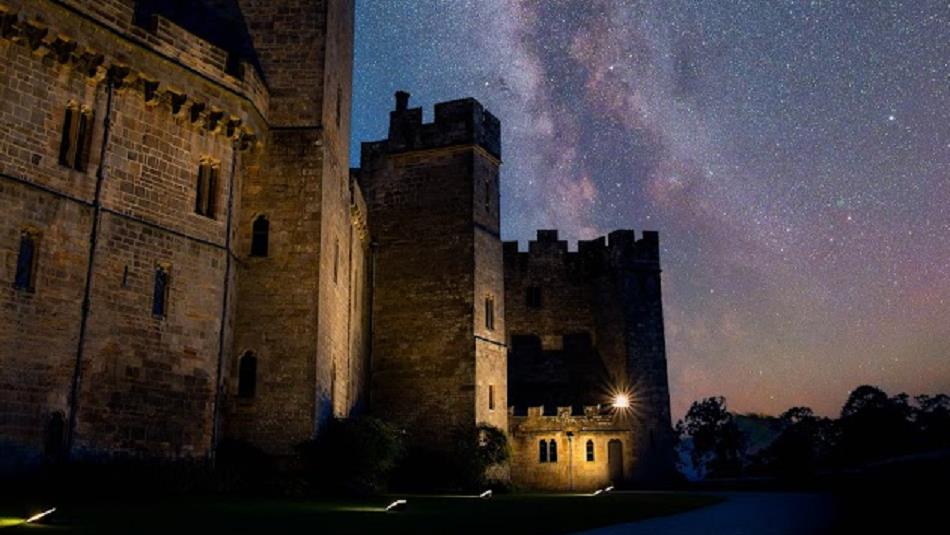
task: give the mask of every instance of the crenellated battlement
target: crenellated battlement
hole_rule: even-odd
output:
[[[479,146],[492,156],[500,160],[501,156],[500,121],[473,98],[468,98],[439,103],[434,106],[434,121],[430,123],[422,123],[423,112],[421,107],[408,108],[410,94],[404,91],[398,91],[395,95],[396,107],[390,114],[390,123],[387,139],[369,143],[363,143],[362,150],[364,159],[382,151],[393,153],[414,150],[424,150],[464,144],[473,144]]]
[[[582,407],[556,407],[556,411],[550,411],[551,407],[541,406],[517,407],[513,406],[509,407],[508,415],[510,428],[513,433],[535,432],[551,430],[580,431],[611,430],[623,428],[628,424],[615,409],[609,406],[601,405],[587,405]]]
[[[227,110],[223,99],[211,101],[212,92],[201,95],[190,95],[162,81],[162,73],[131,64],[129,55],[115,49],[106,49],[95,44],[80,42],[69,36],[70,31],[57,25],[56,21],[24,8],[17,9],[15,4],[8,5],[0,4],[0,40],[7,39],[30,49],[32,54],[43,59],[51,66],[57,65],[74,69],[86,77],[92,83],[100,83],[108,79],[117,90],[139,91],[147,106],[164,106],[172,115],[184,117],[196,128],[206,129],[210,133],[225,136],[239,143],[240,148],[245,149],[257,143],[258,135],[245,119],[248,115],[240,109]]]
[[[137,11],[142,4],[85,2],[77,0],[49,1],[4,0],[0,5],[0,36],[17,41],[26,41],[38,56],[50,55],[61,64],[67,64],[73,54],[87,53],[93,59],[102,56],[111,56],[120,63],[135,63],[140,54],[147,51],[162,65],[162,70],[176,64],[248,100],[262,117],[266,117],[269,105],[269,91],[255,61],[233,51],[229,51],[181,26],[157,12]],[[95,36],[95,42],[77,43],[76,35]],[[168,76],[167,72],[155,73],[156,80]],[[124,46],[115,47],[115,37],[120,37]],[[75,13],[83,13],[83,18],[76,17]]]
[[[576,251],[569,251],[568,241],[559,239],[557,230],[537,230],[537,239],[529,241],[527,251],[520,250],[518,241],[507,241],[503,243],[505,263],[525,270],[530,263],[540,262],[548,265],[559,262],[569,267],[597,274],[610,267],[634,267],[659,269],[659,242],[658,233],[654,231],[643,231],[641,239],[637,239],[635,231],[629,229],[612,231],[608,235],[589,240],[578,240]]]
[[[508,409],[509,417],[534,418],[554,418],[577,417],[593,417],[608,416],[612,417],[615,411],[610,407],[606,405],[567,406],[549,407],[545,405],[521,407],[512,405]]]

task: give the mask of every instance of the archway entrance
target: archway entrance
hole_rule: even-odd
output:
[[[608,461],[609,477],[612,484],[619,484],[623,479],[623,459],[622,442],[616,438],[608,442]]]

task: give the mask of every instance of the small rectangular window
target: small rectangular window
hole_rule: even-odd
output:
[[[492,190],[490,181],[485,181],[485,189],[484,208],[487,214],[491,212],[491,204]]]
[[[205,161],[199,165],[196,188],[196,194],[195,213],[214,219],[215,215],[218,183],[219,166],[213,162]]]
[[[152,311],[153,316],[164,319],[167,315],[167,310],[169,290],[169,268],[162,266],[157,266],[155,272]]]
[[[37,236],[24,230],[21,234],[14,283],[16,289],[32,292],[35,290],[35,274],[37,265],[38,247],[38,240]]]
[[[494,385],[488,385],[488,406],[489,410],[495,410],[495,394]]]
[[[489,296],[485,298],[485,326],[487,330],[494,330],[495,324],[494,319],[494,302],[493,298]]]
[[[541,308],[542,304],[542,296],[540,287],[533,286],[527,288],[526,297],[526,304],[528,308],[536,309]]]
[[[91,144],[91,140],[93,127],[91,111],[81,109],[77,106],[70,106],[66,109],[59,155],[59,164],[83,172],[87,170]]]

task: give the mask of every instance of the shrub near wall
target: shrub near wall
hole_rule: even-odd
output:
[[[302,444],[299,449],[307,478],[315,490],[329,494],[369,495],[387,490],[390,476],[405,452],[403,433],[396,427],[372,416],[347,419],[337,419],[330,421],[317,439]]]
[[[487,489],[504,490],[509,486],[507,466],[511,456],[507,435],[499,428],[486,424],[459,427],[449,432],[451,449],[435,449],[417,445],[409,448],[404,459],[400,462],[393,479],[395,488],[410,491],[456,491],[473,492]]]

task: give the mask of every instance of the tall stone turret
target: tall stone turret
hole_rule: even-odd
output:
[[[421,108],[408,108],[409,93],[398,92],[387,139],[362,145],[360,179],[364,189],[377,248],[373,313],[372,408],[375,413],[406,427],[420,446],[445,449],[452,431],[484,422],[503,429],[507,428],[507,392],[502,249],[499,237],[499,207],[500,123],[473,98],[435,104],[435,122],[423,124]]]

